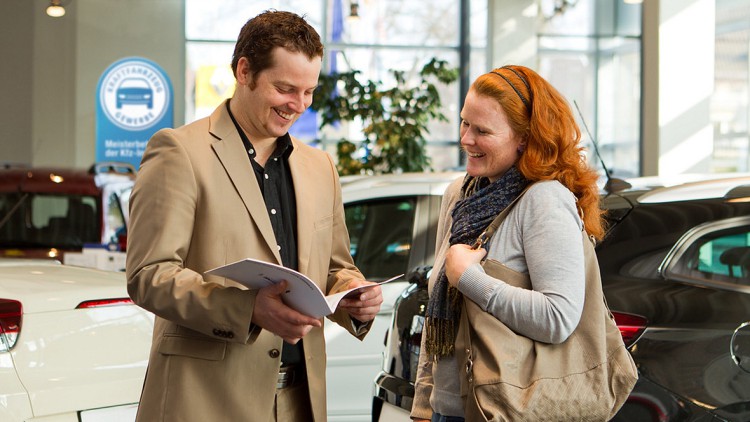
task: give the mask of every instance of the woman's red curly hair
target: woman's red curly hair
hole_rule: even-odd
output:
[[[557,180],[569,189],[577,199],[577,205],[582,212],[584,225],[588,234],[600,240],[604,237],[603,212],[600,208],[599,189],[597,185],[598,174],[587,164],[580,141],[581,134],[571,109],[564,97],[548,82],[531,69],[521,66],[504,66],[481,76],[472,84],[471,89],[480,95],[496,99],[507,115],[512,130],[525,142],[525,149],[516,164],[521,173],[530,181]]]

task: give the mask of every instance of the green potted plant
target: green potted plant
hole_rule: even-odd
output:
[[[448,67],[447,62],[433,58],[419,72],[419,84],[409,87],[403,71],[391,71],[396,82],[395,86],[384,89],[381,82],[369,81],[362,83],[356,78],[361,72],[354,70],[340,73],[322,74],[311,107],[321,115],[320,128],[359,118],[363,125],[364,140],[359,143],[346,139],[337,141],[338,170],[341,175],[423,171],[431,169],[429,157],[426,153],[426,136],[429,131],[427,125],[431,120],[448,121],[441,109],[441,102],[437,83],[450,84],[458,78],[458,69]]]

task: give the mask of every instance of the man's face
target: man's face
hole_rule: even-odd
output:
[[[242,126],[250,132],[250,136],[258,139],[275,138],[285,135],[291,126],[311,104],[313,92],[317,85],[321,67],[321,57],[316,57],[311,60],[304,54],[291,52],[279,46],[272,51],[273,65],[256,75],[254,88],[250,88],[249,75],[242,88],[243,104],[241,120],[248,124]]]

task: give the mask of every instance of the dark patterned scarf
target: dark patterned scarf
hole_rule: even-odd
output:
[[[491,184],[486,178],[477,178],[467,175],[462,186],[460,196],[451,213],[452,217],[451,233],[449,241],[450,245],[459,244],[472,245],[498,214],[518,196],[529,183],[514,165],[501,177]],[[444,264],[439,273],[430,296],[426,312],[427,320],[425,329],[426,341],[426,351],[435,359],[452,355],[454,350],[455,336],[460,314],[462,295],[456,288],[450,286],[445,273]]]

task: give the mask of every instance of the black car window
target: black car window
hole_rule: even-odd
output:
[[[353,203],[345,206],[346,222],[350,237],[351,245],[351,253],[357,266],[368,279],[380,279],[406,272],[409,260],[413,236],[413,228],[415,216],[416,199],[412,197],[400,197]]]
[[[101,225],[98,215],[97,198],[92,196],[72,195],[22,194],[12,193],[0,195],[0,204],[13,205],[7,212],[2,206],[5,215],[0,219],[4,222],[0,230],[0,247],[35,247],[80,248],[86,243],[100,243],[100,229]]]
[[[704,234],[691,243],[674,268],[675,273],[693,278],[732,283],[750,285],[750,225],[745,224],[736,227],[726,228]]]

